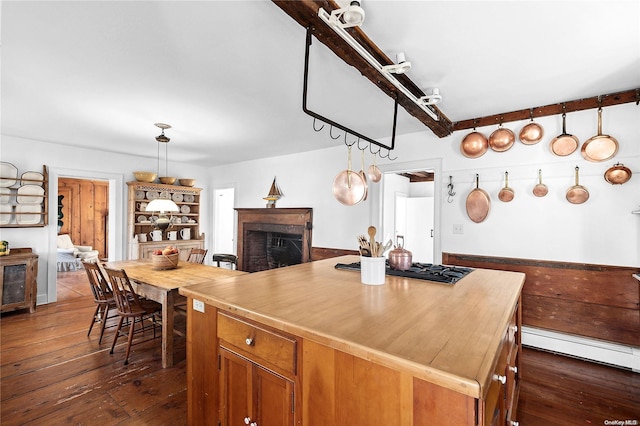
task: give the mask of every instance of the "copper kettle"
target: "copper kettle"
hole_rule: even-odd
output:
[[[397,235],[397,244],[394,249],[390,251],[388,259],[390,268],[396,270],[404,271],[409,269],[412,265],[412,253],[409,251],[403,248],[404,242],[404,237],[401,235]]]

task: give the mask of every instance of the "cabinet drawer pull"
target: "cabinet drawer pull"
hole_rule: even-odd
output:
[[[249,425],[251,421],[250,417],[245,417],[244,419],[244,423],[247,425]]]
[[[502,375],[500,375],[494,374],[493,378],[498,381],[502,384],[505,384],[507,379],[506,376]]]
[[[247,337],[245,341],[246,345],[251,346],[253,346],[254,342],[254,339],[250,337]],[[248,424],[250,423],[245,423]]]
[[[510,426],[519,426],[519,422],[515,421],[510,421]]]
[[[518,370],[517,366],[510,366],[509,368],[512,372],[517,374]]]
[[[518,326],[516,325],[512,325],[514,326],[511,326],[512,331],[515,333],[518,331]]]

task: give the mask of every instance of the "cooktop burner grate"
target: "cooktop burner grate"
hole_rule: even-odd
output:
[[[391,269],[387,260],[386,265],[386,275],[398,276],[425,280],[448,284],[454,284],[468,274],[474,270],[471,268],[467,268],[454,266],[438,265],[427,263],[413,263],[411,267],[406,271],[402,271]],[[334,266],[337,269],[360,271],[360,262],[355,262],[350,264],[339,263]]]

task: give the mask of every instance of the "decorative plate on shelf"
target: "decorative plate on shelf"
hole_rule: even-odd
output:
[[[32,185],[43,186],[44,182],[44,177],[42,173],[33,171],[28,171],[21,174],[21,186],[28,185]]]
[[[172,197],[172,200],[175,202],[182,202],[183,200],[183,194],[179,193],[174,193]]]
[[[158,198],[159,195],[157,191],[147,191],[146,193],[146,197],[148,200],[152,200]]]
[[[13,206],[9,204],[0,204],[0,216],[0,225],[5,225],[10,223],[13,216],[11,213],[13,212]]]
[[[193,194],[185,194],[183,198],[185,202],[191,203],[194,202],[195,198]]]
[[[11,190],[11,189],[3,187],[0,187],[0,204],[7,204],[10,202],[11,196],[10,198]]]
[[[16,214],[16,221],[18,224],[33,225],[40,224],[41,220],[42,206],[38,204],[21,204],[16,206],[16,213],[24,213],[22,214]]]
[[[182,205],[180,208],[181,213],[186,214],[190,213],[190,207],[187,205]]]
[[[141,223],[147,222],[148,220],[146,216],[140,215],[142,216],[138,216],[137,219],[138,222]]]
[[[44,194],[44,188],[40,186],[36,185],[23,185],[17,189],[17,202],[21,204],[39,204],[43,202]]]
[[[158,198],[166,199],[170,199],[171,197],[169,191],[166,191],[166,190],[159,193],[159,197]]]
[[[6,162],[0,162],[0,187],[10,187],[14,185],[17,181],[18,169],[13,164]]]
[[[141,190],[136,190],[135,194],[135,198],[138,199],[145,199],[145,191]]]

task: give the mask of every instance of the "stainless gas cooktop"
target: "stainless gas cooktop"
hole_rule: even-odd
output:
[[[426,280],[453,285],[454,284],[468,274],[474,269],[455,266],[441,265],[436,265],[429,263],[412,263],[412,267],[405,271],[391,269],[387,260],[385,274],[390,275]],[[350,264],[339,263],[335,265],[335,269],[354,270],[360,271],[360,262],[355,262]]]

